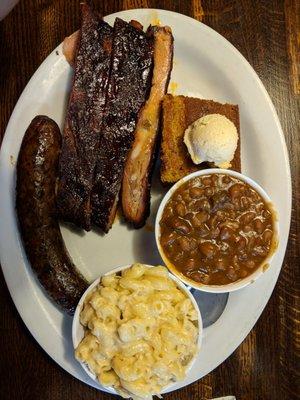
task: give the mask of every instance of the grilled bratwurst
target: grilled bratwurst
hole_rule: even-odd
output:
[[[64,244],[56,215],[55,189],[57,176],[58,160],[61,147],[61,136],[59,128],[55,122],[46,116],[37,116],[33,120],[25,133],[18,158],[17,169],[16,206],[22,240],[29,261],[38,278],[50,297],[69,314],[73,314],[80,298],[87,287],[87,282],[76,269],[69,256]]]

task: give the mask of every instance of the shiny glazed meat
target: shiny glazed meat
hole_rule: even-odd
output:
[[[211,174],[193,178],[178,188],[174,193],[165,208],[160,223],[161,231],[160,244],[169,261],[181,272],[187,277],[200,283],[214,285],[224,285],[246,277],[259,267],[270,252],[274,236],[273,216],[271,210],[256,191],[246,183],[236,178],[222,174]]]
[[[44,116],[37,116],[31,123],[24,136],[18,158],[17,169],[16,208],[21,236],[27,257],[40,282],[52,299],[68,313],[73,314],[80,298],[87,287],[87,283],[75,267],[71,260],[65,247],[56,216],[55,191],[59,156],[61,145],[61,136],[57,124],[49,118]]]
[[[112,48],[111,68],[108,85],[106,102],[100,141],[98,149],[91,201],[92,209],[92,222],[106,232],[110,229],[115,217],[126,159],[134,138],[134,132],[138,115],[147,98],[151,83],[151,76],[153,60],[153,36],[145,34],[136,23],[130,24],[116,17],[114,25],[114,34]]]
[[[87,4],[83,3],[81,7],[82,11],[82,25],[78,34],[74,34],[65,42],[64,51],[69,60],[73,58],[74,62],[74,77],[70,95],[63,134],[62,147],[59,163],[59,181],[57,195],[57,206],[60,218],[66,221],[71,222],[87,230],[91,230],[91,202],[90,198],[94,180],[94,171],[96,163],[98,149],[102,132],[101,130],[109,76],[113,29]]]

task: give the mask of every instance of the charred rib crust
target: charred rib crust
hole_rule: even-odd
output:
[[[110,229],[115,215],[125,161],[133,140],[133,135],[138,113],[144,103],[150,87],[153,45],[153,39],[140,30],[116,17],[114,28],[114,34],[110,77],[109,81],[106,108],[95,173],[95,181],[92,194],[93,222],[106,232]]]
[[[96,158],[96,154],[99,143],[109,74],[112,38],[113,29],[85,4],[82,4],[82,25],[80,33],[80,40],[75,61],[74,79],[68,107],[63,137],[62,150],[59,167],[59,182],[57,203],[60,217],[66,221],[72,222],[89,231],[91,227],[91,208],[90,201]]]

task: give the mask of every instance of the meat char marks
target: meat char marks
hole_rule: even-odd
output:
[[[95,172],[95,179],[91,198],[92,208],[92,221],[105,232],[109,230],[113,222],[116,211],[126,158],[133,142],[135,126],[139,111],[145,102],[150,88],[153,50],[153,35],[144,33],[135,22],[130,24],[116,17],[114,28],[114,34],[112,50],[111,68],[106,103],[106,111],[104,116]]]
[[[63,136],[63,141],[59,167],[59,181],[57,197],[57,205],[60,217],[64,220],[71,222],[87,230],[91,229],[91,208],[90,199],[93,182],[97,151],[101,134],[101,128],[109,75],[113,30],[105,21],[86,4],[82,4],[82,22],[75,60],[73,84],[69,101]]]

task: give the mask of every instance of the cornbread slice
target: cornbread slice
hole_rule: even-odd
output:
[[[239,112],[237,105],[227,104],[223,104],[210,100],[188,97],[180,95],[175,97],[167,93],[163,100],[162,134],[161,153],[161,181],[164,183],[174,183],[183,177],[198,170],[211,167],[208,163],[202,163],[199,165],[194,164],[191,159],[183,139],[186,128],[196,120],[208,114],[220,114],[225,116],[235,124],[239,138],[237,148],[233,159],[231,163],[231,169],[241,172],[240,147],[240,135]]]

